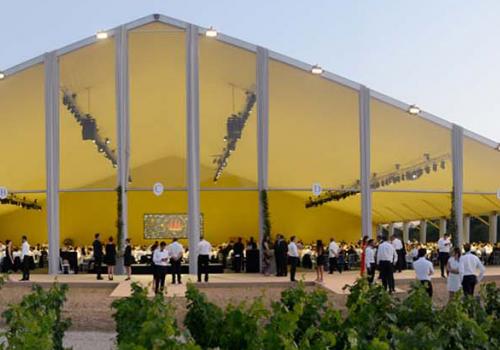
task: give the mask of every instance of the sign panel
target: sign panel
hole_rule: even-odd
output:
[[[162,183],[158,182],[154,184],[153,189],[153,193],[157,196],[158,196],[162,195],[164,191],[164,187]]]
[[[150,214],[144,214],[144,238],[152,240],[179,238],[187,238],[188,230],[188,215],[184,213],[177,214],[177,213],[168,214],[158,213],[152,213]],[[200,233],[203,234],[203,215],[200,213]]]
[[[312,186],[312,191],[313,195],[318,196],[321,194],[322,190],[321,184],[319,183],[314,183]]]
[[[7,198],[8,194],[8,189],[5,187],[0,187],[0,199],[4,199]]]

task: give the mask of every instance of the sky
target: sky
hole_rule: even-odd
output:
[[[0,0],[1,9],[0,32],[0,70],[94,34],[97,30],[110,28],[153,13],[159,13],[206,27],[213,26],[220,32],[263,46],[311,64],[319,64],[326,69],[425,110],[496,141],[500,141],[500,0],[425,0],[411,1],[389,0],[254,0],[250,1],[232,0],[89,0],[82,1],[60,0]]]

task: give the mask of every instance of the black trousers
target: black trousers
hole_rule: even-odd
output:
[[[295,281],[296,269],[299,263],[299,258],[297,257],[290,257],[290,266],[291,264],[290,273],[290,279],[293,283]]]
[[[170,259],[171,264],[172,268],[172,283],[175,284],[176,282],[176,278],[177,276],[177,281],[180,285],[181,281],[181,259]]]
[[[405,257],[405,253],[404,249],[400,249],[396,251],[398,258],[397,267],[399,272],[400,272],[405,269],[406,261]]]
[[[29,280],[30,276],[30,269],[29,264],[30,266],[30,260],[28,256],[24,257],[21,265],[22,271],[22,280]]]
[[[102,260],[102,256],[100,257],[95,257],[94,260],[94,267],[96,272],[97,278],[101,278],[101,270]]]
[[[209,260],[209,256],[207,255],[198,255],[197,266],[198,264],[198,282],[202,282],[202,277],[201,279],[202,274],[206,274],[204,278],[205,282],[208,282],[209,277],[208,272]]]
[[[339,265],[336,257],[330,257],[329,260],[329,273],[332,274],[334,270],[337,270],[340,274],[342,271],[341,266]]]
[[[449,259],[449,253],[445,252],[439,252],[439,259],[441,274],[441,276],[445,277],[445,270],[447,263]]]
[[[383,260],[384,261],[380,261],[379,266],[382,283],[384,287],[384,289],[389,290],[389,292],[393,292],[395,291],[394,270],[393,265],[391,261]]]
[[[473,296],[474,294],[475,285],[477,284],[477,277],[474,275],[465,275],[464,277],[463,275],[462,286],[464,294],[464,295],[468,295]]]
[[[242,266],[242,255],[238,254],[237,256],[233,256],[234,264],[234,269],[236,273],[237,273],[241,272]]]
[[[159,292],[163,292],[165,284],[165,279],[167,272],[167,266],[159,265],[155,265],[156,272],[155,275],[155,294],[158,294]]]
[[[281,255],[276,257],[276,264],[277,276],[286,276],[287,274],[287,257]]]
[[[430,298],[431,297],[432,299],[433,293],[433,289],[431,281],[427,280],[421,280],[420,282],[424,287]]]
[[[376,267],[375,263],[371,263],[369,267],[367,269],[367,277],[369,284],[372,284],[374,280],[375,275]]]

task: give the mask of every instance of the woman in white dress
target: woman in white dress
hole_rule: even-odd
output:
[[[447,284],[447,288],[449,292],[449,296],[450,300],[451,300],[456,292],[461,289],[461,280],[459,272],[459,264],[461,253],[460,249],[456,246],[453,250],[452,256],[448,259],[447,266],[448,275]]]

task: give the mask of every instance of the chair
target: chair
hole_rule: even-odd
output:
[[[68,261],[61,258],[59,258],[60,266],[60,271],[64,274],[69,274],[70,269],[70,265]]]

